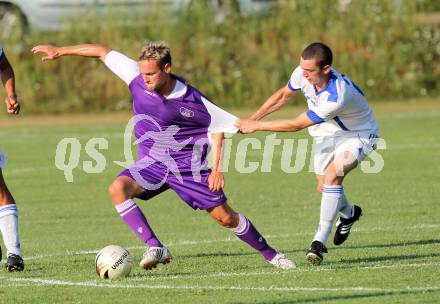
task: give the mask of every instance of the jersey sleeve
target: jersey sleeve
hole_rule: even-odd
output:
[[[128,85],[129,85],[134,78],[139,75],[139,70],[138,63],[125,55],[120,53],[116,51],[110,51],[106,56],[104,61],[107,67],[120,78]]]
[[[312,110],[307,110],[307,114],[310,119],[316,123],[320,123],[335,118],[343,109],[343,99],[340,98],[336,101],[327,101],[323,104],[320,105]]]
[[[238,128],[235,127],[234,124],[239,118],[235,116],[217,106],[207,99],[202,96],[202,101],[211,117],[211,122],[208,128],[209,133],[238,133]]]
[[[0,43],[0,57],[1,59],[4,55],[4,52],[3,47]]]
[[[302,85],[301,86],[302,78],[302,70],[300,66],[298,66],[293,72],[287,85],[291,90],[296,92],[297,91],[301,89]]]

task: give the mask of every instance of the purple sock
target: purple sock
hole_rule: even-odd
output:
[[[143,213],[132,199],[129,199],[124,202],[120,204],[115,206],[115,207],[122,219],[141,240],[146,243],[151,247],[164,247],[161,243],[157,238],[153,231],[149,225]]]
[[[245,242],[253,248],[259,251],[263,255],[265,259],[269,261],[273,259],[277,253],[273,248],[269,246],[264,238],[256,229],[250,220],[249,220],[244,216],[240,214],[239,216],[240,218],[239,223],[237,227],[232,229],[236,236],[240,239]]]

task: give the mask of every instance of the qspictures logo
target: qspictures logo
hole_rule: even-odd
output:
[[[165,183],[168,176],[172,174],[182,183],[181,169],[173,155],[183,153],[195,181],[200,181],[200,172],[208,168],[208,161],[204,147],[209,147],[209,136],[194,141],[190,135],[181,141],[176,141],[176,135],[182,130],[174,124],[163,129],[158,122],[150,116],[145,114],[140,114],[131,118],[127,124],[123,136],[123,161],[112,161],[117,165],[128,170],[135,180],[145,189],[154,190],[159,188]],[[223,143],[223,151],[221,166],[223,172],[234,170],[242,174],[250,174],[258,171],[264,173],[272,172],[276,168],[280,168],[284,173],[292,174],[306,171],[315,173],[314,162],[315,149],[321,145],[310,138],[278,138],[276,133],[270,133],[263,138],[226,134]],[[102,173],[107,167],[107,160],[102,152],[109,148],[109,139],[102,137],[91,137],[85,145],[85,151],[90,160],[85,160],[80,164],[80,158],[82,147],[78,138],[63,138],[58,142],[55,153],[55,167],[63,172],[67,182],[74,182],[73,171],[82,168],[84,172],[94,174]],[[360,138],[360,142],[365,142],[359,148],[358,154],[368,155],[360,164],[361,171],[368,174],[379,173],[383,170],[385,163],[380,151],[386,149],[386,141],[381,138],[367,139]],[[165,170],[163,176],[160,180],[153,183],[145,179],[141,173],[159,162]],[[149,147],[148,153],[140,159],[134,160],[132,146],[140,148],[147,143]],[[149,129],[136,139],[133,139],[133,132],[137,123],[148,123]],[[322,151],[335,149],[339,145],[338,141],[327,141],[326,146]],[[233,142],[232,136],[239,141]],[[193,148],[188,152],[188,146]]]

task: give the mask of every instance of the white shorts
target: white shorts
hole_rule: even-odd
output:
[[[376,149],[376,144],[378,140],[378,135],[369,133],[353,133],[347,136],[329,137],[314,137],[314,151],[313,156],[314,172],[318,175],[324,175],[328,166],[333,160],[337,156],[347,151],[352,153],[356,158],[359,164],[369,153]]]

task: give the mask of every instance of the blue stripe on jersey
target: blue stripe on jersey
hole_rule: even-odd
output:
[[[365,96],[362,90],[353,82],[352,83],[352,84],[357,91],[363,96]]]
[[[335,74],[332,72],[331,71],[330,76],[327,86],[324,89],[319,92],[317,92],[315,85],[313,85],[315,92],[315,93],[318,97],[322,92],[327,91],[329,95],[328,94],[327,101],[330,102],[337,102],[338,98],[338,94],[336,86],[336,82],[337,78]]]
[[[351,80],[349,81],[344,74],[341,74],[342,77],[345,82],[349,85],[353,85],[354,88],[363,96],[365,96],[362,90],[352,81]]]
[[[299,88],[297,89],[293,88],[290,82],[290,80],[287,85],[289,88],[291,90],[295,92],[299,90],[301,89]]]
[[[337,102],[338,98],[338,94],[336,86],[336,80],[331,78],[330,77],[330,82],[328,87],[327,90],[329,94],[328,98],[327,96],[327,101],[330,102]]]
[[[306,113],[307,115],[314,123],[319,124],[325,121],[320,117],[313,111],[312,110],[308,110]]]
[[[334,119],[338,125],[342,128],[342,130],[346,131],[350,131],[349,130],[342,122],[338,116],[335,116]]]

